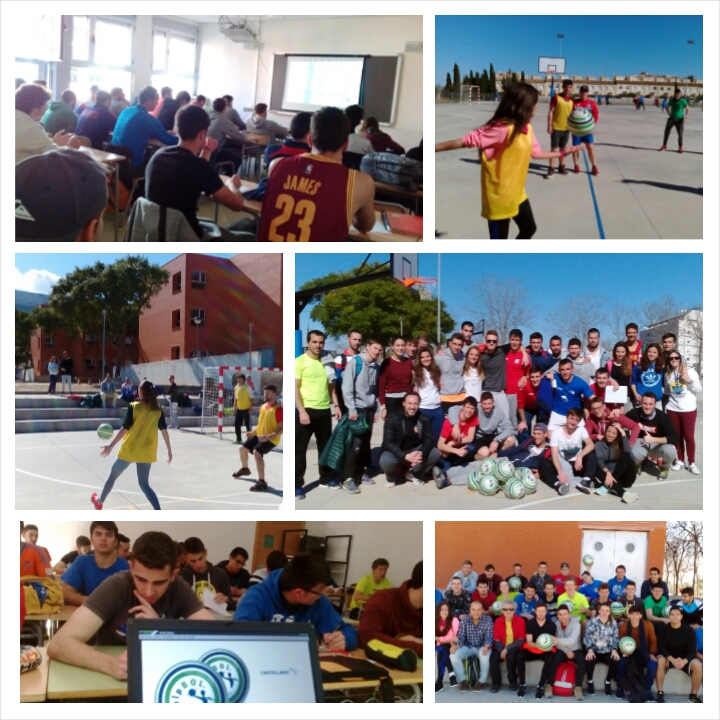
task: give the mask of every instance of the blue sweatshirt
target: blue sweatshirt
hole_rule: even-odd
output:
[[[635,385],[638,394],[642,397],[644,393],[649,391],[654,394],[659,402],[662,398],[663,390],[663,373],[655,371],[655,363],[651,363],[645,371],[641,370],[640,364],[636,364],[633,368],[631,379],[631,384]]]
[[[112,144],[126,147],[131,150],[132,154],[131,162],[133,166],[138,167],[142,164],[144,157],[144,148],[150,139],[156,139],[167,145],[178,145],[179,137],[168,133],[157,118],[153,117],[143,105],[135,105],[124,110],[120,115],[116,123],[112,139]]]
[[[557,359],[550,353],[543,349],[538,353],[534,353],[528,346],[527,350],[530,360],[530,365],[539,368],[544,373],[551,369],[557,363]]]
[[[600,580],[595,580],[590,584],[584,583],[578,588],[578,592],[584,595],[588,600],[593,601],[597,600],[599,595],[598,590],[599,586],[602,584]]]
[[[615,601],[625,594],[625,588],[630,580],[626,575],[622,581],[614,577],[607,581],[610,588],[609,597],[611,601]]]
[[[358,640],[355,628],[343,621],[326,596],[322,596],[310,606],[291,606],[284,600],[279,585],[282,569],[271,572],[263,582],[250,587],[239,604],[233,618],[236,621],[286,622],[311,623],[319,635],[340,630],[345,637],[346,643],[346,650],[350,651],[358,648]]]

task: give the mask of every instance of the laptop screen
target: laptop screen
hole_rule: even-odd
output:
[[[129,620],[128,627],[128,700],[132,702],[155,703],[281,702],[296,703],[323,701],[315,630],[310,624],[240,623],[224,621]]]

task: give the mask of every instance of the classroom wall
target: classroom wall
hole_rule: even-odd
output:
[[[184,541],[187,537],[196,536],[202,539],[208,551],[208,559],[213,563],[217,563],[228,558],[229,553],[236,545],[247,549],[250,558],[252,558],[256,522],[213,521],[209,522],[187,521],[130,521],[114,517],[120,533],[129,537],[132,543],[139,535],[150,530],[157,530],[165,532],[175,540]],[[25,518],[26,524],[36,524],[39,528],[39,537],[38,544],[48,549],[54,565],[64,554],[75,549],[75,538],[80,535],[89,536],[90,521],[45,521],[39,522],[31,518]]]
[[[423,559],[423,531],[421,522],[309,521],[306,525],[309,535],[320,536],[350,534],[352,539],[348,577],[348,583],[355,583],[361,576],[371,572],[372,561],[379,557],[384,557],[389,560],[390,566],[387,575],[395,587],[409,578],[416,563]]]
[[[451,576],[460,569],[465,558],[471,560],[474,570],[481,574],[486,563],[494,564],[496,572],[506,577],[512,573],[512,565],[518,561],[523,567],[523,574],[528,577],[536,572],[539,560],[546,560],[549,574],[558,574],[561,562],[570,562],[572,574],[582,573],[581,559],[583,530],[618,530],[648,532],[648,550],[647,567],[655,566],[663,567],[666,527],[666,522],[615,522],[611,521],[593,522],[524,522],[483,521],[479,522],[437,522],[435,528],[436,539],[435,587],[445,588]]]
[[[242,114],[244,108],[251,108],[258,102],[269,103],[274,54],[290,52],[389,55],[403,54],[395,124],[386,130],[395,140],[408,149],[417,145],[422,137],[422,53],[405,53],[405,42],[422,40],[422,16],[355,16],[288,19],[264,19],[261,25],[259,50],[232,42],[220,33],[216,24],[202,24],[199,37],[200,55],[198,91],[210,97],[216,97],[228,93],[234,96],[234,107]],[[292,115],[268,113],[270,118],[288,127]]]

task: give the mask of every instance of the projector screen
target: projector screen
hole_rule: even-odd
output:
[[[282,110],[295,111],[314,111],[326,106],[331,106],[343,108],[359,102],[361,90],[364,62],[364,57],[321,56],[291,56],[287,56],[287,63],[282,101]]]

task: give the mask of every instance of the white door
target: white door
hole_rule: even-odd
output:
[[[625,565],[627,577],[636,582],[639,592],[641,584],[646,577],[647,563],[648,539],[647,533],[631,531],[593,530],[584,530],[583,534],[581,558],[588,553],[594,557],[594,563],[590,571],[595,579],[604,582],[615,576],[615,567],[620,564]]]

